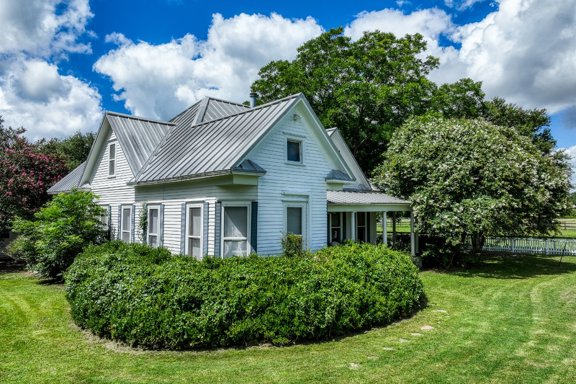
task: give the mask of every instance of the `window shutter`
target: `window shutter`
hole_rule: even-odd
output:
[[[181,208],[181,243],[180,252],[183,256],[185,254],[186,250],[185,246],[186,242],[186,203],[182,203]]]
[[[159,232],[160,230],[159,237],[159,246],[163,248],[164,242],[164,204],[160,204],[159,221]]]
[[[209,230],[208,232],[209,218],[209,204],[208,202],[204,202],[203,211],[203,232],[202,236],[203,236],[202,240],[203,244],[203,255],[201,256],[206,256],[208,253],[208,236]]]
[[[137,242],[135,240],[135,212],[135,206],[133,203],[131,206],[131,242],[133,243]]]
[[[258,252],[257,251],[257,233],[258,227],[257,229],[258,221],[258,202],[254,200],[251,204],[251,233],[250,242],[254,253]]]
[[[147,225],[146,228],[139,228],[138,228],[141,233],[141,238],[142,244],[148,245],[148,219],[149,221],[148,212],[148,205],[146,204],[142,204],[140,216],[142,215],[146,215],[146,221]],[[140,220],[138,220],[139,222],[139,227],[140,227]],[[135,217],[135,211],[133,210],[134,215]],[[134,229],[134,233],[136,233],[135,228]]]
[[[215,205],[215,228],[214,232],[215,236],[214,253],[214,256],[221,256],[221,221],[222,207],[222,203],[220,202],[216,202]]]

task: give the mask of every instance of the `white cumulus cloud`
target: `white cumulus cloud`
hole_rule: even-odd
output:
[[[93,16],[87,0],[31,0],[27,1],[13,0],[0,1],[0,74],[0,115],[5,121],[4,126],[23,127],[27,128],[27,135],[32,138],[51,137],[64,137],[78,130],[87,131],[96,129],[101,118],[101,98],[98,91],[85,82],[71,75],[62,75],[57,63],[72,53],[90,53],[90,45],[79,41],[81,36],[91,33],[85,29],[88,20]]]
[[[499,0],[494,11],[478,22],[459,26],[453,23],[450,14],[435,8],[423,9],[409,13],[390,9],[360,13],[346,29],[346,33],[356,39],[365,31],[380,30],[402,36],[408,33],[421,33],[428,43],[428,53],[440,58],[440,68],[431,73],[431,79],[439,83],[453,82],[463,77],[469,77],[477,81],[482,81],[484,89],[489,97],[500,96],[511,102],[530,108],[546,108],[552,113],[564,111],[571,116],[576,104],[576,19],[576,0]],[[445,5],[459,10],[472,7],[482,0],[446,1]],[[443,36],[457,43],[458,47],[447,47],[438,43]]]
[[[57,66],[40,59],[16,60],[0,77],[0,114],[4,118],[6,126],[18,127],[22,126],[27,129],[27,135],[34,139],[45,137],[63,137],[79,130],[83,132],[96,129],[101,118],[100,96],[95,89],[73,76],[59,75]]]
[[[6,0],[0,2],[0,53],[13,53],[26,52],[30,54],[44,55],[61,54],[65,52],[89,52],[91,46],[78,42],[77,38],[86,31],[86,23],[93,16],[87,0],[72,0],[68,1],[56,0]],[[64,12],[57,12],[57,7],[65,5]]]
[[[552,114],[576,104],[576,26],[576,2],[572,0],[501,0],[498,10],[488,15],[482,21],[462,26],[452,38],[461,43],[459,58],[466,67],[466,75],[474,79],[483,81],[484,87],[490,96],[502,96],[508,100],[529,107],[546,107]]]
[[[135,42],[118,33],[107,36],[108,41],[115,43],[119,46],[100,58],[94,65],[94,70],[112,79],[116,99],[124,101],[125,107],[135,114],[156,118],[170,118],[203,96],[208,95],[239,101],[248,100],[249,85],[256,79],[259,69],[271,60],[292,59],[296,54],[296,48],[306,41],[320,34],[323,30],[313,18],[291,20],[274,13],[269,16],[256,14],[250,15],[244,13],[227,19],[215,13],[206,40],[199,40],[190,34],[163,44],[154,45],[143,41]]]
[[[415,11],[411,13],[405,13],[399,10],[389,9],[378,11],[360,13],[351,24],[345,28],[345,34],[355,39],[360,38],[365,31],[379,31],[392,33],[399,37],[409,34],[421,33],[427,44],[427,54],[440,58],[440,67],[432,71],[430,76],[432,80],[441,83],[456,81],[464,76],[465,66],[459,61],[458,52],[454,47],[440,46],[439,41],[441,35],[447,36],[454,33],[456,26],[452,23],[451,18],[445,11],[435,8]]]

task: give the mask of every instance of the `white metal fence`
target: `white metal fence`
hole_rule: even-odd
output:
[[[556,255],[576,255],[576,239],[552,238],[525,238],[503,237],[487,237],[483,247],[483,251],[492,252],[532,253],[533,254]]]

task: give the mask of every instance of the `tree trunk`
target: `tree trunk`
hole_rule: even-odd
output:
[[[475,254],[481,253],[483,246],[485,242],[485,238],[482,234],[476,233],[477,234],[472,234],[471,238],[472,242],[472,252]]]

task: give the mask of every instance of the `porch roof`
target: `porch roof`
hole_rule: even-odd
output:
[[[411,211],[411,201],[401,199],[376,191],[327,191],[328,211],[332,212],[345,211],[374,211],[378,212],[385,211]]]

